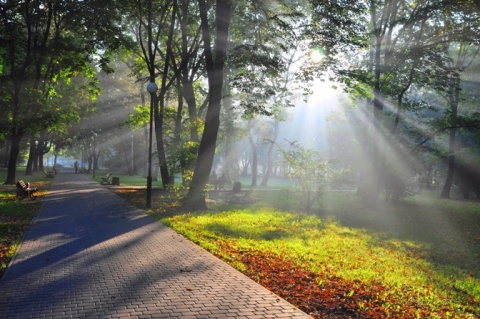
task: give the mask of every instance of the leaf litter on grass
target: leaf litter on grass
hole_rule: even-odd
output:
[[[314,318],[340,319],[355,318],[375,319],[382,318],[403,318],[407,319],[426,318],[475,318],[474,312],[475,300],[470,300],[471,305],[463,314],[453,315],[454,310],[446,308],[433,309],[428,303],[422,303],[418,301],[425,297],[413,289],[409,290],[403,287],[401,293],[392,293],[392,288],[377,282],[366,283],[360,280],[351,281],[334,275],[335,271],[327,269],[321,272],[313,272],[306,269],[291,260],[282,258],[278,254],[256,250],[238,250],[227,240],[221,244],[222,254],[237,256],[244,266],[242,270],[245,274],[276,294],[293,304]],[[424,295],[432,294],[427,288]],[[398,300],[401,297],[403,301]]]
[[[342,226],[333,220],[323,219],[314,226],[305,221],[312,217],[304,214],[281,212],[263,216],[260,208],[248,212],[236,210],[228,211],[223,207],[224,211],[217,211],[187,214],[170,213],[164,214],[163,222],[195,241],[277,294],[316,318],[465,318],[471,319],[480,317],[480,307],[475,287],[479,282],[478,274],[472,275],[469,281],[467,271],[457,268],[447,270],[430,257],[433,247],[403,238],[400,240],[361,228],[354,229]],[[310,241],[322,248],[316,251],[295,253],[296,247]],[[318,232],[321,228],[330,228],[330,234]],[[299,235],[299,228],[303,227],[307,231]],[[285,223],[288,214],[295,216]],[[291,233],[296,233],[298,238],[294,239]],[[317,232],[314,236],[308,235]]]
[[[316,318],[473,318],[480,315],[478,304],[474,297],[468,293],[463,298],[459,292],[452,291],[452,278],[461,278],[461,273],[451,278],[447,274],[443,274],[428,261],[422,246],[416,243],[387,239],[364,231],[347,228],[332,221],[322,221],[312,216],[270,211],[255,212],[237,211],[179,215],[168,218],[168,224],[245,273],[258,282]],[[266,235],[272,233],[281,234],[273,237]]]
[[[12,257],[23,235],[28,229],[29,225],[39,206],[37,201],[31,201],[19,202],[15,200],[14,194],[4,193],[0,198],[0,277],[1,277]]]

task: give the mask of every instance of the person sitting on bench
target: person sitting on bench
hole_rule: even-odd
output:
[[[17,190],[16,194],[18,199],[22,200],[27,197],[29,197],[33,200],[37,199],[33,192],[37,191],[37,187],[31,187],[30,183],[29,182],[25,182],[21,180],[16,183]]]

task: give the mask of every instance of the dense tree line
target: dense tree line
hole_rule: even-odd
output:
[[[6,183],[11,184],[15,182],[15,169],[23,141],[28,139],[30,144],[29,163],[36,162],[40,167],[43,163],[37,159],[54,144],[61,145],[62,141],[56,141],[72,122],[78,121],[80,117],[92,107],[91,101],[99,94],[96,76],[95,64],[106,67],[107,63],[107,56],[100,56],[99,51],[107,52],[120,46],[119,39],[123,33],[114,23],[116,10],[104,2],[86,1],[1,1],[0,6],[1,27],[0,31],[0,61],[2,96],[0,106],[3,115],[0,134],[5,145],[8,149],[8,174]]]
[[[274,172],[274,156],[279,122],[284,119],[284,110],[292,105],[299,91],[310,93],[312,81],[326,75],[341,86],[357,107],[365,110],[365,121],[355,128],[366,157],[354,164],[360,176],[358,190],[366,201],[374,202],[388,185],[401,185],[405,170],[435,161],[436,165],[423,165],[419,175],[427,175],[434,168],[445,168],[446,173],[442,196],[449,197],[456,167],[470,169],[477,158],[478,114],[476,102],[479,38],[479,5],[477,1],[431,0],[412,1],[384,0],[355,1],[289,0],[264,1],[202,0],[114,0],[106,1],[0,1],[1,28],[0,67],[2,94],[0,105],[3,115],[0,135],[3,148],[9,155],[4,161],[8,166],[7,183],[14,183],[16,166],[21,149],[28,147],[30,171],[42,165],[41,156],[52,147],[80,151],[91,167],[97,165],[100,158],[114,166],[127,168],[130,173],[138,173],[137,166],[145,167],[148,138],[148,123],[151,117],[155,130],[155,165],[159,170],[164,187],[171,185],[173,175],[179,172],[189,188],[184,208],[199,209],[206,207],[203,191],[215,161],[220,157],[223,171],[233,179],[238,172],[234,164],[240,162],[238,154],[234,155],[237,138],[246,137],[253,153],[260,151],[265,155],[262,185],[267,185],[269,176]],[[252,158],[253,185],[257,184],[258,155]],[[155,82],[159,89],[150,97],[144,88],[148,82]],[[109,125],[95,121],[102,110],[110,120]],[[129,132],[129,143],[116,138],[121,130]],[[312,59],[313,52],[323,55],[321,60]],[[241,119],[251,124],[243,129],[239,124]],[[259,117],[268,118],[260,127],[258,122]],[[150,118],[149,97],[153,106]],[[136,113],[128,114],[135,107]]]

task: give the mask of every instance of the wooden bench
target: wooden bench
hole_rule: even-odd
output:
[[[213,185],[215,191],[219,190],[225,190],[226,177],[225,174],[221,174],[223,175],[217,178],[216,177],[215,175],[211,175],[209,178],[208,184]]]
[[[111,182],[109,180],[111,176],[111,173],[109,173],[106,175],[101,177],[101,179],[100,184],[104,185],[111,184]]]
[[[35,197],[34,192],[38,190],[37,189],[36,187],[32,187],[31,188],[30,183],[21,180],[16,183],[17,190],[16,193],[18,200],[22,200],[27,197],[31,198],[32,200],[36,200],[36,195]]]
[[[46,177],[47,178],[54,178],[54,173],[48,170],[49,169],[45,169],[43,170]]]

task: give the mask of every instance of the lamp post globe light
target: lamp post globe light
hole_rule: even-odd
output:
[[[155,82],[151,82],[147,84],[147,91],[151,94],[155,94],[158,89],[158,87],[156,83]]]
[[[149,139],[148,162],[147,186],[147,193],[146,208],[151,208],[152,183],[152,173],[151,175],[152,167],[152,138],[153,116],[154,98],[158,88],[157,84],[154,82],[150,82],[147,86],[147,90],[150,94],[150,112],[149,135]]]

